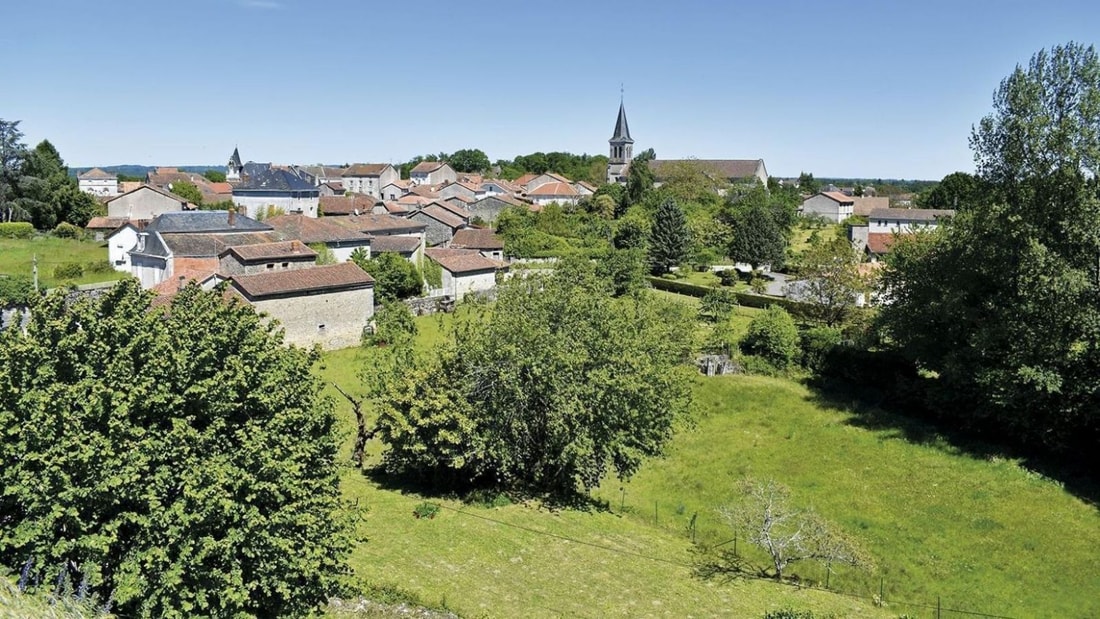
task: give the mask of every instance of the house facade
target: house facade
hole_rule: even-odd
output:
[[[490,229],[476,229],[472,228],[456,231],[448,247],[455,249],[475,250],[485,257],[499,262],[504,260],[504,243],[502,238],[497,235]]]
[[[817,194],[803,201],[800,213],[804,216],[816,215],[834,223],[840,223],[854,214],[855,199],[840,192],[826,191]]]
[[[142,185],[135,189],[106,201],[107,216],[111,218],[121,218],[129,220],[149,220],[166,213],[179,212],[193,210],[198,208],[184,199],[158,187],[147,185]]]
[[[434,246],[448,243],[453,237],[454,233],[467,225],[462,218],[439,205],[431,204],[414,213],[408,219],[425,227],[425,241],[428,246]]]
[[[509,194],[499,194],[497,195],[488,196],[468,205],[467,209],[471,212],[472,220],[476,218],[485,223],[490,224],[494,223],[502,211],[509,207],[519,207],[526,208],[530,205],[515,198]]]
[[[309,268],[316,265],[317,253],[299,241],[281,241],[277,242],[230,247],[219,255],[218,273],[225,276],[244,275],[251,275]]]
[[[346,192],[360,194],[369,195],[379,199],[383,197],[383,188],[400,179],[400,175],[391,164],[355,164],[344,170],[341,176],[342,184]]]
[[[119,194],[117,175],[108,173],[98,168],[94,168],[78,175],[78,187],[80,191],[99,197],[112,197]]]
[[[374,316],[374,280],[354,263],[346,262],[340,264],[277,272],[233,276],[229,281],[234,293],[277,322],[284,331],[286,344],[305,346],[317,344],[326,349],[344,348],[358,344],[365,329]]]
[[[357,249],[362,249],[369,257],[371,253],[371,239],[367,234],[344,226],[335,221],[344,218],[331,217],[311,218],[296,214],[278,216],[265,220],[266,224],[270,225],[281,240],[294,241],[309,245],[324,244],[337,262],[346,262]]]
[[[132,271],[132,267],[129,254],[130,250],[136,247],[140,229],[137,221],[127,221],[112,231],[107,238],[108,248],[108,259],[115,270],[128,273]]]
[[[410,180],[416,185],[421,185],[434,186],[456,181],[457,179],[457,174],[453,168],[448,164],[444,162],[421,162],[414,167],[410,172]]]
[[[570,183],[557,181],[542,184],[527,193],[527,197],[537,206],[545,206],[554,203],[565,205],[575,205],[580,201],[581,197]]]
[[[271,167],[261,168],[250,174],[247,165],[241,182],[232,187],[233,203],[244,210],[247,216],[256,217],[268,211],[280,211],[284,213],[298,213],[311,217],[317,217],[320,193],[318,187],[300,178],[289,170]]]
[[[437,290],[433,290],[432,293],[445,295],[459,301],[467,295],[473,293],[483,293],[493,290],[496,285],[497,273],[507,269],[503,264],[485,257],[475,250],[432,248],[425,251],[427,258],[440,265],[442,273],[442,286]]]

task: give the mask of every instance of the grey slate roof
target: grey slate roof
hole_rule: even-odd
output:
[[[243,215],[236,215],[231,225],[228,211],[180,211],[165,213],[157,216],[146,228],[148,232],[175,233],[204,233],[270,231],[272,226]]]
[[[236,168],[240,168],[242,167],[240,155],[237,147],[235,147],[229,161],[229,164]]]
[[[950,217],[955,214],[955,210],[937,209],[915,209],[893,208],[876,208],[869,213],[869,219],[874,219],[896,221],[926,221],[930,222],[942,217]]]
[[[609,141],[621,143],[632,143],[634,142],[630,135],[627,119],[625,111],[624,103],[621,101],[613,136]]]
[[[252,232],[254,233],[219,234],[166,234],[158,235],[163,244],[177,257],[216,257],[230,247],[268,243],[272,243],[278,240],[273,233]],[[148,246],[145,253],[149,253]]]
[[[292,191],[296,192],[307,191],[318,193],[318,188],[286,169],[269,167],[258,174],[251,174],[233,189],[234,193],[253,191]]]

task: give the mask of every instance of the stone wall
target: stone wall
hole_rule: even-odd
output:
[[[303,346],[321,345],[325,349],[335,349],[358,345],[364,328],[372,320],[374,312],[374,294],[373,287],[355,290],[281,298],[267,299],[252,302],[256,310],[267,314],[273,319],[277,320],[285,331],[287,343]]]

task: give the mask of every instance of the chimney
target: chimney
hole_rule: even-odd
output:
[[[231,208],[228,211],[228,224],[230,227],[234,227],[236,223],[236,219],[237,213],[235,209]]]
[[[185,286],[185,276],[181,275],[178,278],[177,292],[178,291],[182,291]]]

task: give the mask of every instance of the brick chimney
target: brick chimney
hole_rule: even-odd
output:
[[[233,207],[228,210],[228,224],[230,227],[234,227],[236,223],[236,219],[237,213]]]

